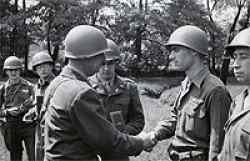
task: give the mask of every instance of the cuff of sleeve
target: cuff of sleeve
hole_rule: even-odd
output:
[[[153,131],[154,136],[154,140],[158,141],[157,142],[162,140],[160,136],[160,133],[157,131]]]

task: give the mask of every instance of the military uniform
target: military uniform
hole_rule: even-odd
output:
[[[28,81],[21,78],[19,82],[11,85],[9,80],[3,85],[1,86],[0,91],[1,95],[0,104],[2,110],[6,110],[14,107],[18,107],[18,115],[14,117],[8,114],[8,111],[4,116],[6,120],[2,127],[2,131],[7,149],[10,151],[10,160],[22,160],[22,141],[24,141],[25,145],[28,155],[28,160],[33,161],[34,159],[35,134],[35,123],[27,123],[22,121],[22,119],[25,114],[33,105],[34,94],[33,85]]]
[[[245,90],[241,93],[241,94],[237,96],[232,104],[232,105],[231,109],[232,113],[227,122],[225,126],[225,130],[226,132],[224,144],[223,148],[218,158],[219,161],[249,161],[250,159],[250,123],[249,125],[250,117],[250,109],[249,105],[245,105],[245,109],[244,106],[244,102],[245,98],[249,91]]]
[[[53,80],[45,93],[44,104],[48,109],[45,115],[45,161],[55,161],[78,160],[97,160],[97,154],[108,152],[106,153],[115,152],[127,155],[137,155],[143,150],[143,141],[136,137],[126,135],[119,132],[110,122],[106,121],[105,111],[101,103],[101,99],[93,89],[88,84],[87,77],[76,69],[70,66],[66,66],[60,74],[60,75]]]
[[[35,91],[36,103],[37,103],[36,107],[37,115],[38,115],[37,122],[35,140],[35,153],[36,161],[43,161],[44,155],[44,130],[45,118],[44,120],[45,109],[41,109],[44,95],[45,93],[46,88],[48,87],[50,83],[55,77],[52,73],[45,81],[41,81],[43,80],[39,79],[36,85],[35,86]]]
[[[95,90],[100,96],[103,102],[105,109],[105,114],[108,120],[113,123],[116,128],[120,131],[132,135],[137,135],[143,130],[145,123],[143,111],[138,92],[137,87],[133,81],[116,75],[113,80],[110,91],[106,89],[104,84],[98,76],[98,73],[89,78],[90,83]],[[121,154],[117,154],[111,153],[113,154],[102,154],[101,156],[103,160],[129,160],[127,156],[122,156]]]
[[[231,97],[223,84],[219,79],[212,75],[206,67],[204,67],[196,74],[191,78],[186,77],[182,84],[181,89],[171,112],[171,119],[163,121],[159,123],[155,130],[155,137],[160,140],[174,136],[171,144],[169,148],[170,158],[175,161],[185,161],[183,160],[193,161],[197,160],[202,161],[208,160],[211,161],[215,159],[219,153],[222,147],[224,136],[224,132],[223,128],[227,118],[231,101]]]

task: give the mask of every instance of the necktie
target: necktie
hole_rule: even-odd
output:
[[[110,82],[109,84],[109,82],[105,82],[104,84],[105,88],[107,91],[107,92],[111,92]]]

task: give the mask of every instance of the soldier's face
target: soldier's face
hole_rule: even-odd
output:
[[[170,70],[182,71],[186,71],[193,65],[194,59],[194,54],[193,56],[192,51],[187,48],[180,46],[172,46],[170,50],[171,51],[170,54],[169,58],[170,62],[169,67]]]
[[[45,64],[41,64],[35,67],[35,69],[40,78],[45,78],[49,76],[52,72],[52,64],[48,63],[43,63]]]
[[[7,69],[6,72],[7,75],[10,80],[16,80],[20,78],[20,76],[21,70],[19,69]]]
[[[115,62],[115,60],[111,60],[109,61],[104,61],[104,62],[100,68],[99,71],[100,76],[105,80],[110,80],[114,77],[115,73],[116,60]]]
[[[234,74],[236,78],[238,81],[243,83],[250,84],[250,48],[236,48],[233,54],[234,56],[234,65],[233,63]]]

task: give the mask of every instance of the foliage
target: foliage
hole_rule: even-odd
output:
[[[207,31],[209,37],[212,33],[216,35],[214,40],[211,43],[212,52],[221,53],[216,55],[218,57],[221,55],[223,47],[223,41],[224,35],[219,27],[211,23],[209,20],[206,12],[204,6],[198,3],[194,0],[173,0],[169,1],[157,0],[153,0],[148,8],[146,3],[145,8],[142,13],[135,4],[127,2],[128,3],[117,1],[112,7],[114,14],[110,16],[103,15],[103,21],[105,26],[108,26],[109,29],[107,33],[108,37],[115,40],[121,47],[122,51],[126,51],[126,54],[131,55],[131,54],[136,56],[136,63],[128,63],[127,67],[134,70],[132,71],[140,70],[140,72],[154,72],[167,71],[168,61],[168,53],[164,47],[164,45],[172,31],[174,31],[177,27],[188,24],[196,25]],[[142,41],[141,53],[136,53],[135,46],[137,36],[136,32],[140,26]]]
[[[2,68],[2,65],[5,58],[10,55],[15,55],[24,58],[27,52],[27,44],[30,40],[27,36],[27,32],[28,28],[26,26],[26,19],[28,15],[26,15],[25,8],[19,8],[16,3],[11,3],[11,1],[7,0],[2,0],[4,1],[0,1],[0,6],[1,10],[0,11],[0,35],[1,33],[0,40],[0,47],[1,45],[0,51],[1,55],[0,60],[0,68]]]
[[[1,19],[0,18],[1,26],[6,26],[2,33],[6,33],[1,38],[8,48],[1,47],[1,53],[5,53],[8,55],[15,53],[21,56],[25,53],[22,52],[23,43],[30,44],[34,43],[41,44],[41,47],[47,49],[54,59],[57,59],[59,52],[63,45],[63,41],[68,31],[74,26],[82,24],[88,24],[93,25],[103,30],[107,37],[113,39],[121,48],[123,55],[131,58],[121,63],[120,69],[135,75],[139,73],[164,73],[168,72],[167,68],[168,64],[168,53],[164,46],[170,35],[177,27],[188,24],[196,25],[205,30],[209,37],[214,37],[211,40],[211,53],[222,53],[224,36],[221,28],[215,24],[210,22],[207,12],[203,5],[194,0],[153,0],[149,2],[140,0],[139,6],[135,1],[99,0],[36,0],[36,2],[25,10],[19,9],[16,14],[14,6],[7,0],[1,2],[4,9],[0,11]],[[15,38],[19,33],[21,38],[13,43],[13,27],[15,30]],[[219,59],[220,54],[216,54]]]

